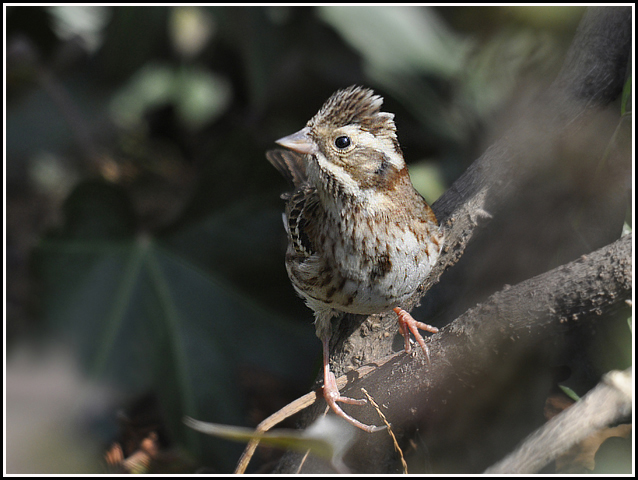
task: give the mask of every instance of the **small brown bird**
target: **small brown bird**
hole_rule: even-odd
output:
[[[371,432],[381,428],[363,424],[345,413],[336,402],[363,405],[366,401],[341,396],[329,364],[329,346],[332,318],[343,313],[370,315],[393,310],[398,314],[400,332],[404,335],[406,352],[410,350],[409,332],[413,333],[427,357],[427,348],[418,328],[435,333],[437,329],[414,319],[401,307],[427,278],[441,251],[443,240],[435,215],[424,199],[413,187],[397,138],[393,114],[380,111],[383,99],[368,89],[352,86],[333,94],[303,129],[276,142],[289,150],[278,149],[266,152],[267,159],[294,185],[294,192],[281,195],[286,202],[284,222],[289,241],[285,262],[293,287],[314,312],[317,336],[323,341],[324,397],[334,412],[361,429]]]

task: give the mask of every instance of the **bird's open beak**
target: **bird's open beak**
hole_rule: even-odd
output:
[[[304,127],[303,129],[295,133],[279,139],[275,143],[299,153],[306,154],[314,154],[317,150],[317,144],[310,138],[309,134],[310,130],[309,127]]]

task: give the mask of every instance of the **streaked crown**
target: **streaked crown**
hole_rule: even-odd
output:
[[[362,130],[368,131],[374,135],[383,135],[396,139],[396,127],[393,120],[394,114],[380,111],[383,101],[382,97],[374,94],[372,90],[353,85],[345,89],[335,92],[324,104],[316,115],[307,123],[308,127],[329,125],[336,128],[342,127],[347,125],[356,124],[360,126]]]

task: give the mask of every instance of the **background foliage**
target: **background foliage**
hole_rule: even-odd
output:
[[[400,140],[416,186],[432,202],[489,143],[510,100],[539,80],[552,79],[584,9],[577,7],[426,8],[422,7],[8,7],[6,61],[7,322],[6,337],[9,357],[19,364],[25,341],[45,357],[9,380],[7,437],[26,427],[15,409],[34,394],[20,388],[42,365],[60,356],[55,344],[80,367],[60,404],[68,404],[58,422],[81,432],[96,447],[88,454],[71,442],[37,447],[37,439],[53,435],[35,415],[23,422],[34,422],[34,436],[8,451],[8,468],[18,472],[101,472],[100,457],[111,442],[119,441],[128,456],[150,431],[156,431],[167,454],[153,471],[190,471],[202,467],[222,473],[232,470],[242,447],[204,437],[183,426],[181,417],[250,426],[311,387],[320,361],[320,343],[314,336],[311,313],[294,294],[282,265],[285,248],[279,195],[287,186],[263,156],[276,139],[300,129],[333,91],[355,83],[370,86],[385,97],[385,111],[395,112]],[[85,379],[109,386],[108,401],[97,402]],[[51,384],[34,383],[42,400],[62,384],[53,375]]]

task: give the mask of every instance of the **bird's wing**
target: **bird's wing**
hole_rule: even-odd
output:
[[[270,163],[296,188],[298,188],[307,181],[306,168],[305,161],[302,154],[288,150],[278,149],[274,150],[266,151],[266,156]]]
[[[320,214],[319,210],[320,206],[319,199],[315,188],[305,184],[292,193],[289,197],[286,206],[287,231],[289,236],[290,244],[294,249],[295,253],[302,258],[306,258],[316,253],[317,250],[315,241]]]

